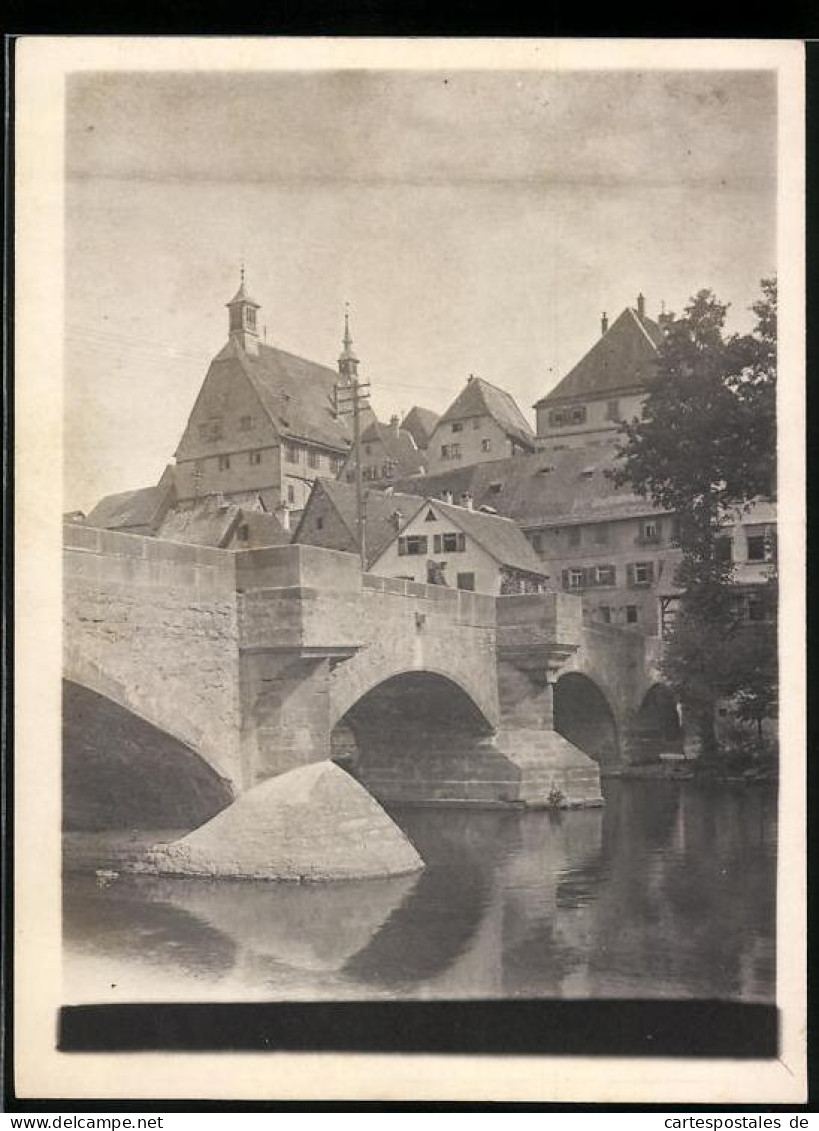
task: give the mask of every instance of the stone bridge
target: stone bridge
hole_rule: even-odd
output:
[[[675,742],[676,712],[653,675],[652,641],[622,630],[583,626],[581,598],[562,593],[500,598],[363,574],[354,555],[299,545],[233,552],[67,525],[64,542],[64,670],[68,711],[75,685],[101,696],[192,749],[236,793],[299,765],[337,756],[382,800],[543,804],[554,787],[572,802],[587,803],[599,799],[599,771],[658,753],[656,746]]]

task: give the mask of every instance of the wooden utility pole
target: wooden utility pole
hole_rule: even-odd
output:
[[[358,542],[362,571],[366,570],[367,565],[366,548],[366,515],[362,473],[361,444],[361,423],[360,419],[362,406],[368,403],[370,394],[370,383],[361,381],[358,375],[358,360],[352,348],[352,340],[349,329],[349,312],[345,312],[344,348],[339,361],[340,380],[334,387],[336,415],[352,415],[353,431],[353,445],[352,450],[355,462],[355,472]]]

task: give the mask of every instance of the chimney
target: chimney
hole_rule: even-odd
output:
[[[605,335],[609,327],[609,323],[606,311],[603,311],[601,319],[601,336]]]
[[[397,510],[391,514],[391,521],[395,530],[398,531],[402,528],[403,516],[401,511]]]
[[[637,311],[638,315],[641,319],[645,317],[645,298],[641,291],[637,297]]]
[[[400,425],[400,417],[394,413],[390,418],[390,427],[395,433],[397,435],[399,431]]]
[[[275,514],[284,530],[289,532],[291,528],[290,523],[290,512],[286,503],[282,502],[275,510]]]
[[[452,492],[448,490],[444,490],[441,494],[441,499],[444,503],[452,504],[453,500],[453,496]]]
[[[463,492],[461,496],[461,506],[472,511],[473,507],[473,496],[468,492]]]

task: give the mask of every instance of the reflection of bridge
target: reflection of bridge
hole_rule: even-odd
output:
[[[386,799],[543,802],[555,785],[568,799],[585,802],[599,798],[599,767],[651,753],[651,734],[672,742],[676,716],[651,676],[651,641],[621,630],[583,627],[580,598],[561,593],[500,598],[366,575],[362,576],[354,555],[296,545],[234,553],[69,525],[65,531],[64,667],[67,681],[96,692],[188,745],[237,792],[296,766],[330,757],[334,745],[351,749],[362,781],[378,796]]]

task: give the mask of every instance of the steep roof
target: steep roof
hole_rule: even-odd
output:
[[[268,345],[259,345],[257,355],[246,353],[231,339],[211,362],[208,377],[216,368],[247,377],[278,434],[287,439],[310,442],[341,452],[349,450],[351,430],[348,417],[334,415],[334,387],[340,377],[334,369]]]
[[[657,350],[663,339],[663,331],[657,323],[628,306],[604,334],[554,388],[537,402],[534,407],[579,397],[600,396],[626,389],[642,387],[651,376],[657,357]]]
[[[98,502],[85,519],[85,525],[106,529],[126,529],[134,527],[153,527],[161,521],[165,511],[175,497],[175,489],[165,470],[158,484],[144,488],[105,496]]]
[[[477,543],[501,565],[546,577],[542,564],[519,527],[510,519],[461,506],[445,503],[432,497],[428,497],[421,501],[421,506],[414,511],[408,520],[412,521],[425,506],[430,506],[444,515]]]
[[[173,510],[168,513],[157,530],[157,537],[163,540],[220,548],[226,547],[241,518],[241,507],[232,503],[224,503],[214,496],[208,496],[192,507],[184,510]]]
[[[385,491],[366,491],[366,542],[368,563],[372,563],[397,533],[393,517],[397,511],[405,518],[416,511],[423,501],[423,496]],[[322,495],[326,496],[349,532],[351,549],[355,551],[357,544],[357,507],[355,486],[344,481],[319,478],[315,482],[300,522],[293,537],[293,542],[301,542],[305,540],[310,508]],[[311,532],[311,545],[323,545],[320,533]]]
[[[428,447],[429,441],[439,420],[439,415],[431,410],[416,405],[411,408],[404,418],[400,425],[401,430],[409,432],[412,436],[416,445],[420,450],[424,450]]]
[[[362,443],[378,441],[382,444],[387,457],[397,465],[397,475],[401,476],[418,474],[426,468],[426,458],[418,449],[412,436],[408,431],[385,424],[375,419],[363,430],[361,437]]]
[[[432,497],[439,497],[443,491],[451,491],[455,499],[469,491],[476,507],[487,505],[525,527],[542,525],[551,526],[606,521],[664,513],[650,501],[624,488],[618,489],[604,473],[616,466],[615,452],[616,444],[612,442],[598,447],[577,447],[555,452],[545,452],[483,463],[413,479],[404,479],[394,485],[400,491],[422,490]]]
[[[464,388],[440,419],[439,423],[486,415],[491,416],[507,435],[523,446],[534,450],[534,433],[510,394],[479,377],[471,377]]]

